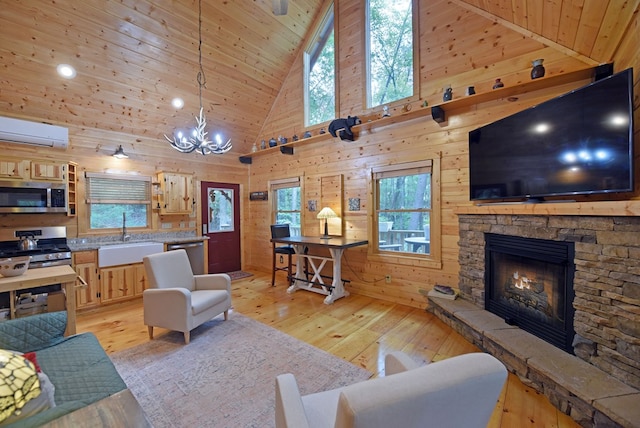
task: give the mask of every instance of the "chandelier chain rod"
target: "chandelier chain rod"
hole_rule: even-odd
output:
[[[218,154],[222,154],[227,152],[232,148],[230,137],[224,144],[219,134],[215,138],[214,142],[207,137],[206,126],[207,125],[202,101],[202,96],[203,88],[206,88],[206,80],[202,60],[202,0],[199,0],[198,19],[198,60],[199,70],[196,77],[199,91],[199,102],[200,106],[199,115],[195,117],[197,125],[191,136],[184,135],[181,131],[175,132],[173,137],[170,137],[165,134],[165,139],[177,150],[183,153],[190,153],[196,150],[204,156],[211,153]]]
[[[199,18],[198,37],[199,43],[198,47],[199,57],[199,71],[197,75],[197,81],[199,88],[199,101],[201,110],[203,106],[202,101],[202,89],[206,87],[206,78],[203,67],[202,62],[202,0],[199,0]]]

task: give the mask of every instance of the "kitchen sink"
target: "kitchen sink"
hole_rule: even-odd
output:
[[[98,248],[98,267],[105,267],[136,263],[141,263],[143,258],[148,255],[158,253],[164,251],[164,244],[159,242],[132,242],[128,243],[105,245]]]

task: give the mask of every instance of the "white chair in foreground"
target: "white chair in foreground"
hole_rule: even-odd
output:
[[[465,354],[419,367],[403,352],[395,352],[385,357],[385,377],[368,380],[338,389],[301,396],[293,374],[278,375],[276,379],[276,428],[334,427],[387,428],[391,427],[406,428],[443,427],[486,427],[495,407],[507,377],[507,371],[504,365],[491,355],[482,353]]]
[[[231,284],[230,277],[225,274],[194,275],[187,255],[184,249],[180,249],[151,255],[144,257],[143,261],[150,287],[143,292],[144,324],[148,326],[149,336],[153,340],[153,328],[158,327],[183,332],[186,344],[190,343],[190,331],[196,327],[224,312],[225,321],[228,317],[228,311],[231,307]]]

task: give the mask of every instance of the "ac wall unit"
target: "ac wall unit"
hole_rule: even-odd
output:
[[[0,141],[12,142],[40,146],[58,148],[67,148],[68,144],[68,129],[64,127],[4,117],[0,117]]]

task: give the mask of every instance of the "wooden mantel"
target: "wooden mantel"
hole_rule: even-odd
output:
[[[621,201],[581,202],[557,202],[553,201],[542,203],[490,203],[474,205],[457,206],[454,210],[454,214],[472,214],[485,215],[489,214],[510,215],[565,215],[588,216],[640,216],[640,200],[627,200]]]

